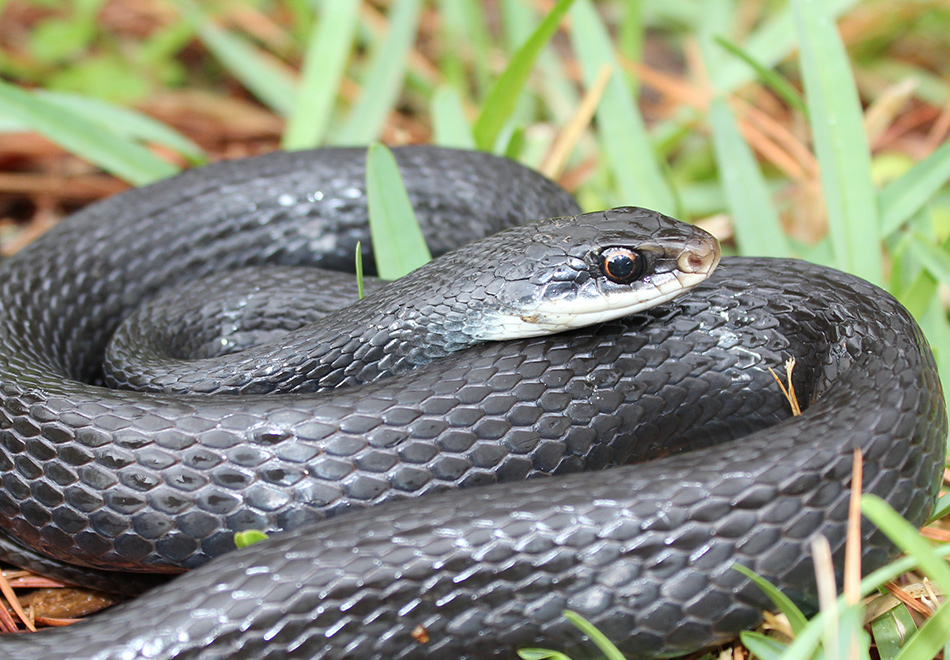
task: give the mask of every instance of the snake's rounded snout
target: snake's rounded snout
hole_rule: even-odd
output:
[[[686,244],[677,259],[677,266],[682,272],[690,274],[710,275],[718,265],[721,257],[721,251],[718,240],[710,234],[693,239]]]

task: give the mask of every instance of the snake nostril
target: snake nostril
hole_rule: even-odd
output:
[[[681,271],[688,273],[697,273],[704,272],[708,269],[711,260],[712,252],[708,252],[702,255],[687,249],[682,252],[677,261],[677,264]]]

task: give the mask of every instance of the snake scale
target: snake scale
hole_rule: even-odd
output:
[[[759,621],[767,600],[733,565],[747,565],[808,607],[816,601],[809,542],[817,533],[828,537],[840,570],[853,450],[864,453],[864,491],[879,495],[917,526],[930,514],[941,474],[947,425],[941,389],[930,349],[909,313],[888,294],[858,278],[796,260],[724,258],[715,273],[676,300],[567,332],[484,343],[478,333],[473,347],[454,350],[458,322],[423,356],[408,351],[378,368],[347,358],[326,372],[330,390],[315,393],[305,377],[275,377],[278,368],[256,364],[253,380],[237,369],[209,379],[182,370],[187,387],[144,378],[162,392],[106,389],[105,381],[127,385],[137,377],[103,366],[109,338],[140,302],[167,288],[210,277],[215,290],[256,266],[350,268],[357,239],[367,245],[363,149],[329,149],[277,154],[213,165],[89,206],[0,266],[0,527],[29,551],[100,571],[190,571],[124,605],[69,628],[0,638],[2,658],[513,658],[516,648],[541,644],[584,654],[585,637],[561,615],[566,608],[581,613],[632,657],[678,654],[728,639]],[[557,186],[517,164],[483,154],[423,147],[393,150],[434,254],[529,220],[577,214],[576,202]],[[805,412],[794,418],[768,370],[791,356],[798,360],[793,379]],[[862,555],[865,571],[884,564],[894,548],[865,520]],[[190,349],[210,360],[240,361],[244,351],[218,350],[231,340],[211,332]],[[208,562],[233,548],[234,530],[293,530]],[[586,233],[620,213],[655,223],[657,213],[622,209],[577,219]],[[276,341],[300,334],[309,317],[284,327],[253,328]],[[532,248],[505,253],[521,269],[537,258]],[[563,269],[536,278],[558,295]],[[456,259],[443,276],[468,281],[464,260]],[[282,350],[269,350],[284,367],[301,364]],[[621,260],[620,279],[638,271]],[[505,240],[483,244],[505,252]]]

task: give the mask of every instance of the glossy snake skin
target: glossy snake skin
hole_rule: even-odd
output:
[[[377,381],[318,393],[235,394],[249,385],[238,376],[221,394],[131,392],[103,388],[103,357],[110,335],[142,298],[207,274],[261,265],[349,267],[357,239],[366,246],[363,150],[320,150],[267,156],[211,166],[100,203],[78,213],[0,267],[0,525],[21,543],[54,558],[95,568],[148,571],[200,567],[120,607],[69,628],[0,638],[2,658],[511,658],[518,647],[541,645],[589,655],[583,636],[561,616],[564,608],[582,613],[632,657],[678,654],[724,640],[757,623],[767,600],[731,566],[746,564],[807,606],[815,601],[809,543],[816,534],[826,535],[841,566],[853,448],[864,452],[864,491],[878,494],[918,526],[931,512],[942,467],[947,422],[931,351],[910,315],[890,295],[854,277],[799,261],[725,258],[713,276],[673,302],[617,320],[549,336],[477,345]],[[524,221],[578,213],[573,200],[555,185],[513,163],[481,154],[408,147],[394,152],[435,253]],[[768,370],[792,356],[803,415],[793,419]],[[865,522],[864,569],[880,566],[893,553],[889,544]],[[290,532],[206,563],[233,548],[233,531],[251,528]]]

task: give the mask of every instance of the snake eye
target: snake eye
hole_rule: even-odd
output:
[[[602,272],[610,281],[620,284],[628,284],[638,279],[643,275],[645,268],[645,259],[640,253],[625,247],[610,247],[603,250],[600,256],[600,263]]]

